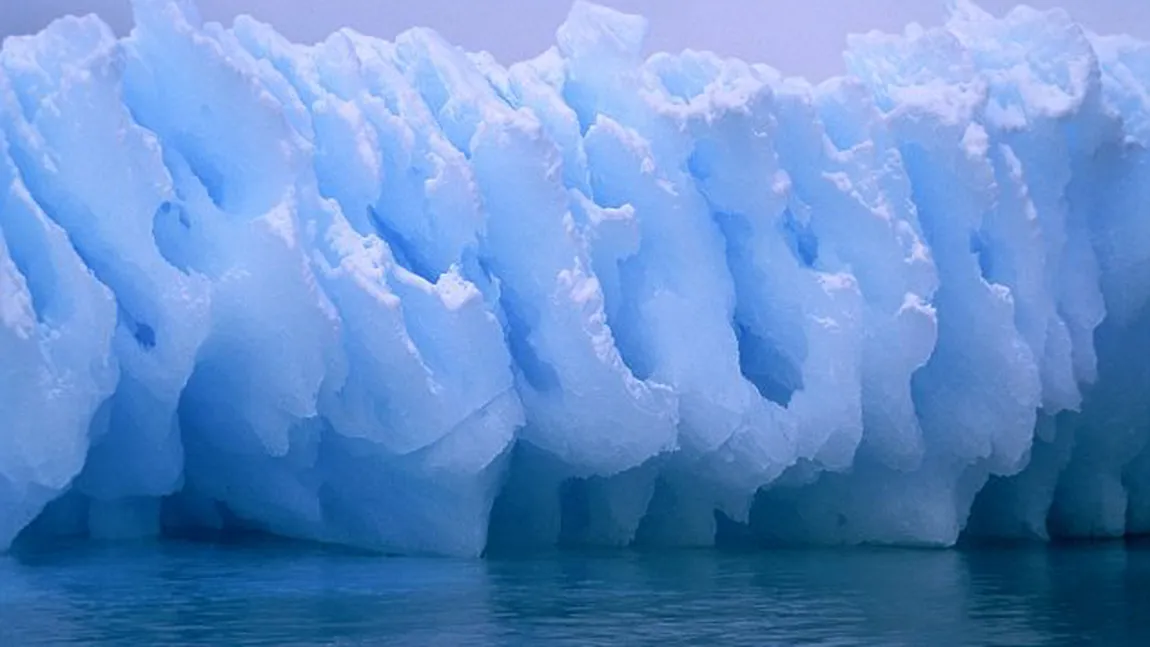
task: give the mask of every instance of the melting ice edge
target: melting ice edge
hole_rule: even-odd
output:
[[[96,17],[61,19],[36,36],[6,39],[0,61],[0,544],[57,537],[129,538],[236,527],[389,551],[473,555],[491,546],[712,544],[725,519],[764,541],[952,545],[963,534],[986,537],[1114,537],[1150,531],[1150,47],[1131,38],[1090,35],[1063,13],[1019,9],[1000,19],[959,0],[945,28],[852,38],[846,56],[849,75],[814,86],[764,67],[696,52],[642,58],[643,19],[579,2],[544,55],[504,69],[488,56],[467,54],[422,29],[387,42],[342,30],[316,46],[295,45],[248,17],[228,28],[202,23],[190,1],[134,0],[136,30],[120,40]]]

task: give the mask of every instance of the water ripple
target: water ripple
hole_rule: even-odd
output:
[[[745,555],[703,551],[661,554],[621,552],[601,554],[559,553],[527,558],[478,561],[388,558],[293,545],[220,546],[170,542],[128,548],[88,546],[66,551],[0,558],[0,643],[6,647],[45,645],[461,645],[878,645],[1150,645],[1150,547],[1121,545],[945,551],[875,550],[794,550]]]

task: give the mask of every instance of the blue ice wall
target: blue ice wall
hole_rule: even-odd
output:
[[[1150,45],[1086,33],[1065,14],[1020,9],[998,19],[961,0],[944,28],[854,38],[846,54],[850,75],[813,86],[762,66],[696,52],[641,58],[645,21],[579,1],[548,52],[508,68],[416,29],[389,43],[344,30],[313,46],[292,44],[261,23],[202,24],[191,1],[133,0],[136,30],[119,40],[96,17],[62,19],[37,36],[7,39],[0,54],[0,546],[64,535],[109,539],[244,529],[390,551],[474,555],[493,545],[709,545],[721,524],[770,542],[952,544],[961,537],[1113,537],[1150,531]]]

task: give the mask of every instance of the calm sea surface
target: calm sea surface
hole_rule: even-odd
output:
[[[608,553],[556,553],[517,559],[465,560],[390,558],[276,543],[231,545],[165,542],[131,547],[88,547],[0,558],[0,646],[33,645],[620,645],[1150,645],[1150,545],[1128,544],[937,551],[880,549],[791,550],[741,555],[708,551],[649,554],[624,551]]]

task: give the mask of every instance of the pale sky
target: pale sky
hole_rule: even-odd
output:
[[[647,16],[650,21],[649,51],[678,51],[685,48],[706,49],[756,62],[766,62],[786,73],[818,80],[842,71],[841,53],[847,34],[873,30],[899,31],[912,20],[925,25],[939,24],[944,14],[944,0],[599,0],[603,4]],[[464,49],[489,51],[506,64],[540,53],[554,42],[554,33],[570,6],[570,0],[197,0],[204,19],[229,23],[236,14],[248,13],[271,24],[294,41],[315,42],[343,25],[388,39],[413,26],[431,27]],[[131,28],[130,0],[0,0],[0,36],[35,32],[55,18],[68,13],[97,13],[122,34]],[[1150,41],[1150,0],[1031,0],[1027,3],[1040,8],[1063,7],[1082,23],[1100,33],[1128,33]],[[1017,3],[1011,0],[981,0],[983,8],[1000,15]]]

